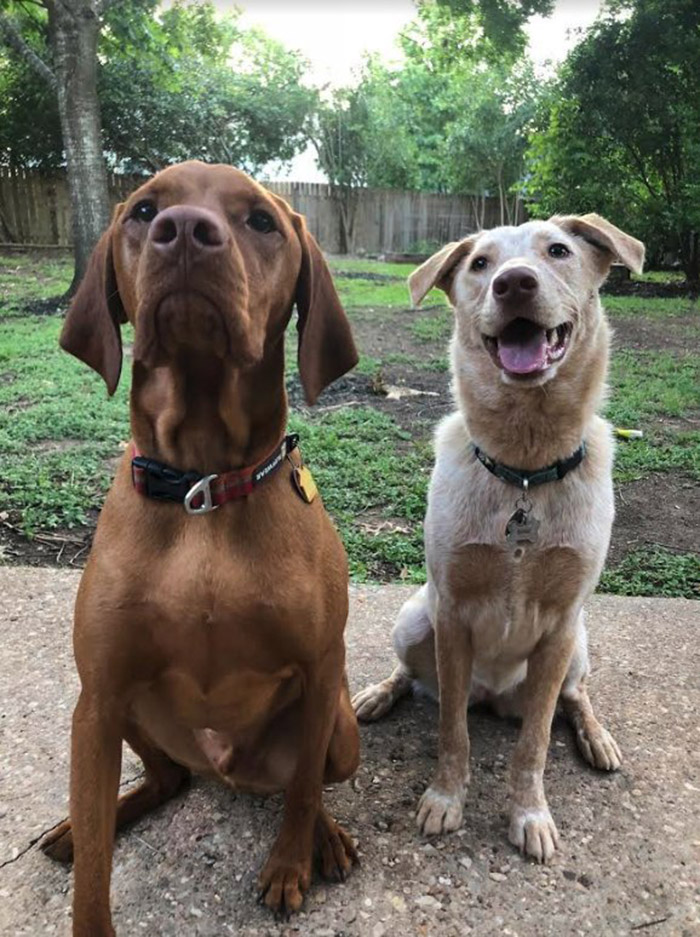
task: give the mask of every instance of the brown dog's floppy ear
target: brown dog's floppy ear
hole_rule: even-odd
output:
[[[606,274],[611,263],[617,260],[636,273],[641,273],[644,264],[645,248],[643,243],[624,232],[597,214],[591,213],[581,216],[554,216],[549,220],[574,236],[579,236],[599,250]]]
[[[359,360],[349,323],[334,286],[328,266],[315,240],[308,231],[302,216],[292,212],[292,220],[302,247],[302,261],[297,285],[296,298],[299,338],[298,358],[300,375],[306,399],[310,405],[314,403],[324,388],[354,367]]]
[[[112,257],[111,226],[101,237],[90,258],[86,272],[68,310],[59,341],[62,348],[87,364],[103,377],[110,397],[118,385],[122,364],[122,347],[119,324],[128,321],[118,291]]]
[[[471,252],[476,239],[476,235],[472,235],[457,242],[451,242],[434,254],[411,274],[408,279],[409,288],[413,305],[417,306],[433,287],[441,289],[449,296],[456,267],[460,260]]]

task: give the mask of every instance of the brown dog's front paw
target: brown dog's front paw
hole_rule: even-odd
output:
[[[325,879],[332,881],[345,881],[353,866],[360,861],[351,839],[338,823],[323,810],[320,810],[314,831],[315,849],[321,873]]]
[[[259,900],[276,913],[287,916],[300,910],[303,902],[304,893],[309,887],[311,879],[311,862],[286,862],[282,859],[275,856],[273,852],[259,876],[259,885],[260,891]]]
[[[41,838],[38,844],[40,849],[52,860],[67,864],[73,862],[73,838],[70,820],[65,819]]]

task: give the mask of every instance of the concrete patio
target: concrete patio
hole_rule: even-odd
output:
[[[538,937],[596,934],[689,937],[700,933],[700,655],[698,637],[700,602],[596,596],[588,614],[593,665],[592,694],[602,720],[617,738],[625,759],[621,773],[600,776],[581,762],[566,724],[555,723],[546,778],[550,805],[561,835],[561,849],[549,868],[522,861],[507,841],[507,765],[518,727],[479,710],[471,715],[472,783],[462,831],[427,842],[415,833],[413,808],[436,763],[437,706],[426,700],[408,699],[378,725],[362,728],[363,760],[355,780],[329,791],[325,802],[360,844],[361,864],[345,885],[314,884],[300,916],[280,923],[255,903],[257,874],[280,822],[281,801],[234,794],[210,782],[196,780],[190,791],[120,835],[115,853],[112,904],[117,934],[174,937],[226,935],[315,935],[319,937],[406,937],[410,935]],[[9,937],[70,934],[70,874],[41,855],[33,844],[66,812],[70,718],[77,692],[70,637],[72,605],[80,573],[46,568],[0,567],[0,932]],[[353,587],[348,639],[348,668],[352,689],[384,676],[393,662],[388,632],[410,586],[359,587]],[[124,760],[124,781],[137,777],[139,764],[130,754]]]

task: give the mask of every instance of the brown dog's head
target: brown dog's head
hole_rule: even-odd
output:
[[[443,248],[414,272],[409,279],[413,303],[419,303],[433,285],[445,290],[456,310],[458,340],[468,357],[473,370],[511,385],[536,387],[552,380],[561,368],[582,366],[587,337],[593,334],[601,316],[597,292],[616,258],[637,273],[643,267],[644,245],[595,214],[582,216],[556,216],[547,221],[532,221],[516,227],[503,227],[475,234]]]
[[[268,343],[280,340],[296,301],[299,318],[299,367],[306,398],[312,404],[327,385],[357,364],[357,355],[348,322],[337,295],[326,262],[300,215],[243,173],[229,166],[188,162],[165,169],[139,188],[127,201],[117,207],[111,225],[100,240],[66,318],[60,341],[61,346],[101,374],[111,395],[118,386],[122,356],[119,324],[129,320],[135,327],[134,357],[149,366],[166,365],[175,353],[189,350],[222,358],[243,369],[261,361]]]

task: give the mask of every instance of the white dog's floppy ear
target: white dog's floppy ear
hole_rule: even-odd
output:
[[[598,250],[606,272],[612,262],[617,260],[636,273],[640,273],[643,268],[645,252],[644,244],[621,230],[597,214],[592,213],[580,216],[553,216],[550,221],[574,236],[579,236]]]
[[[476,240],[477,235],[472,235],[457,242],[449,243],[428,259],[409,276],[408,282],[413,305],[418,305],[429,291],[434,287],[441,289],[449,295],[456,267],[460,260],[470,253]]]

